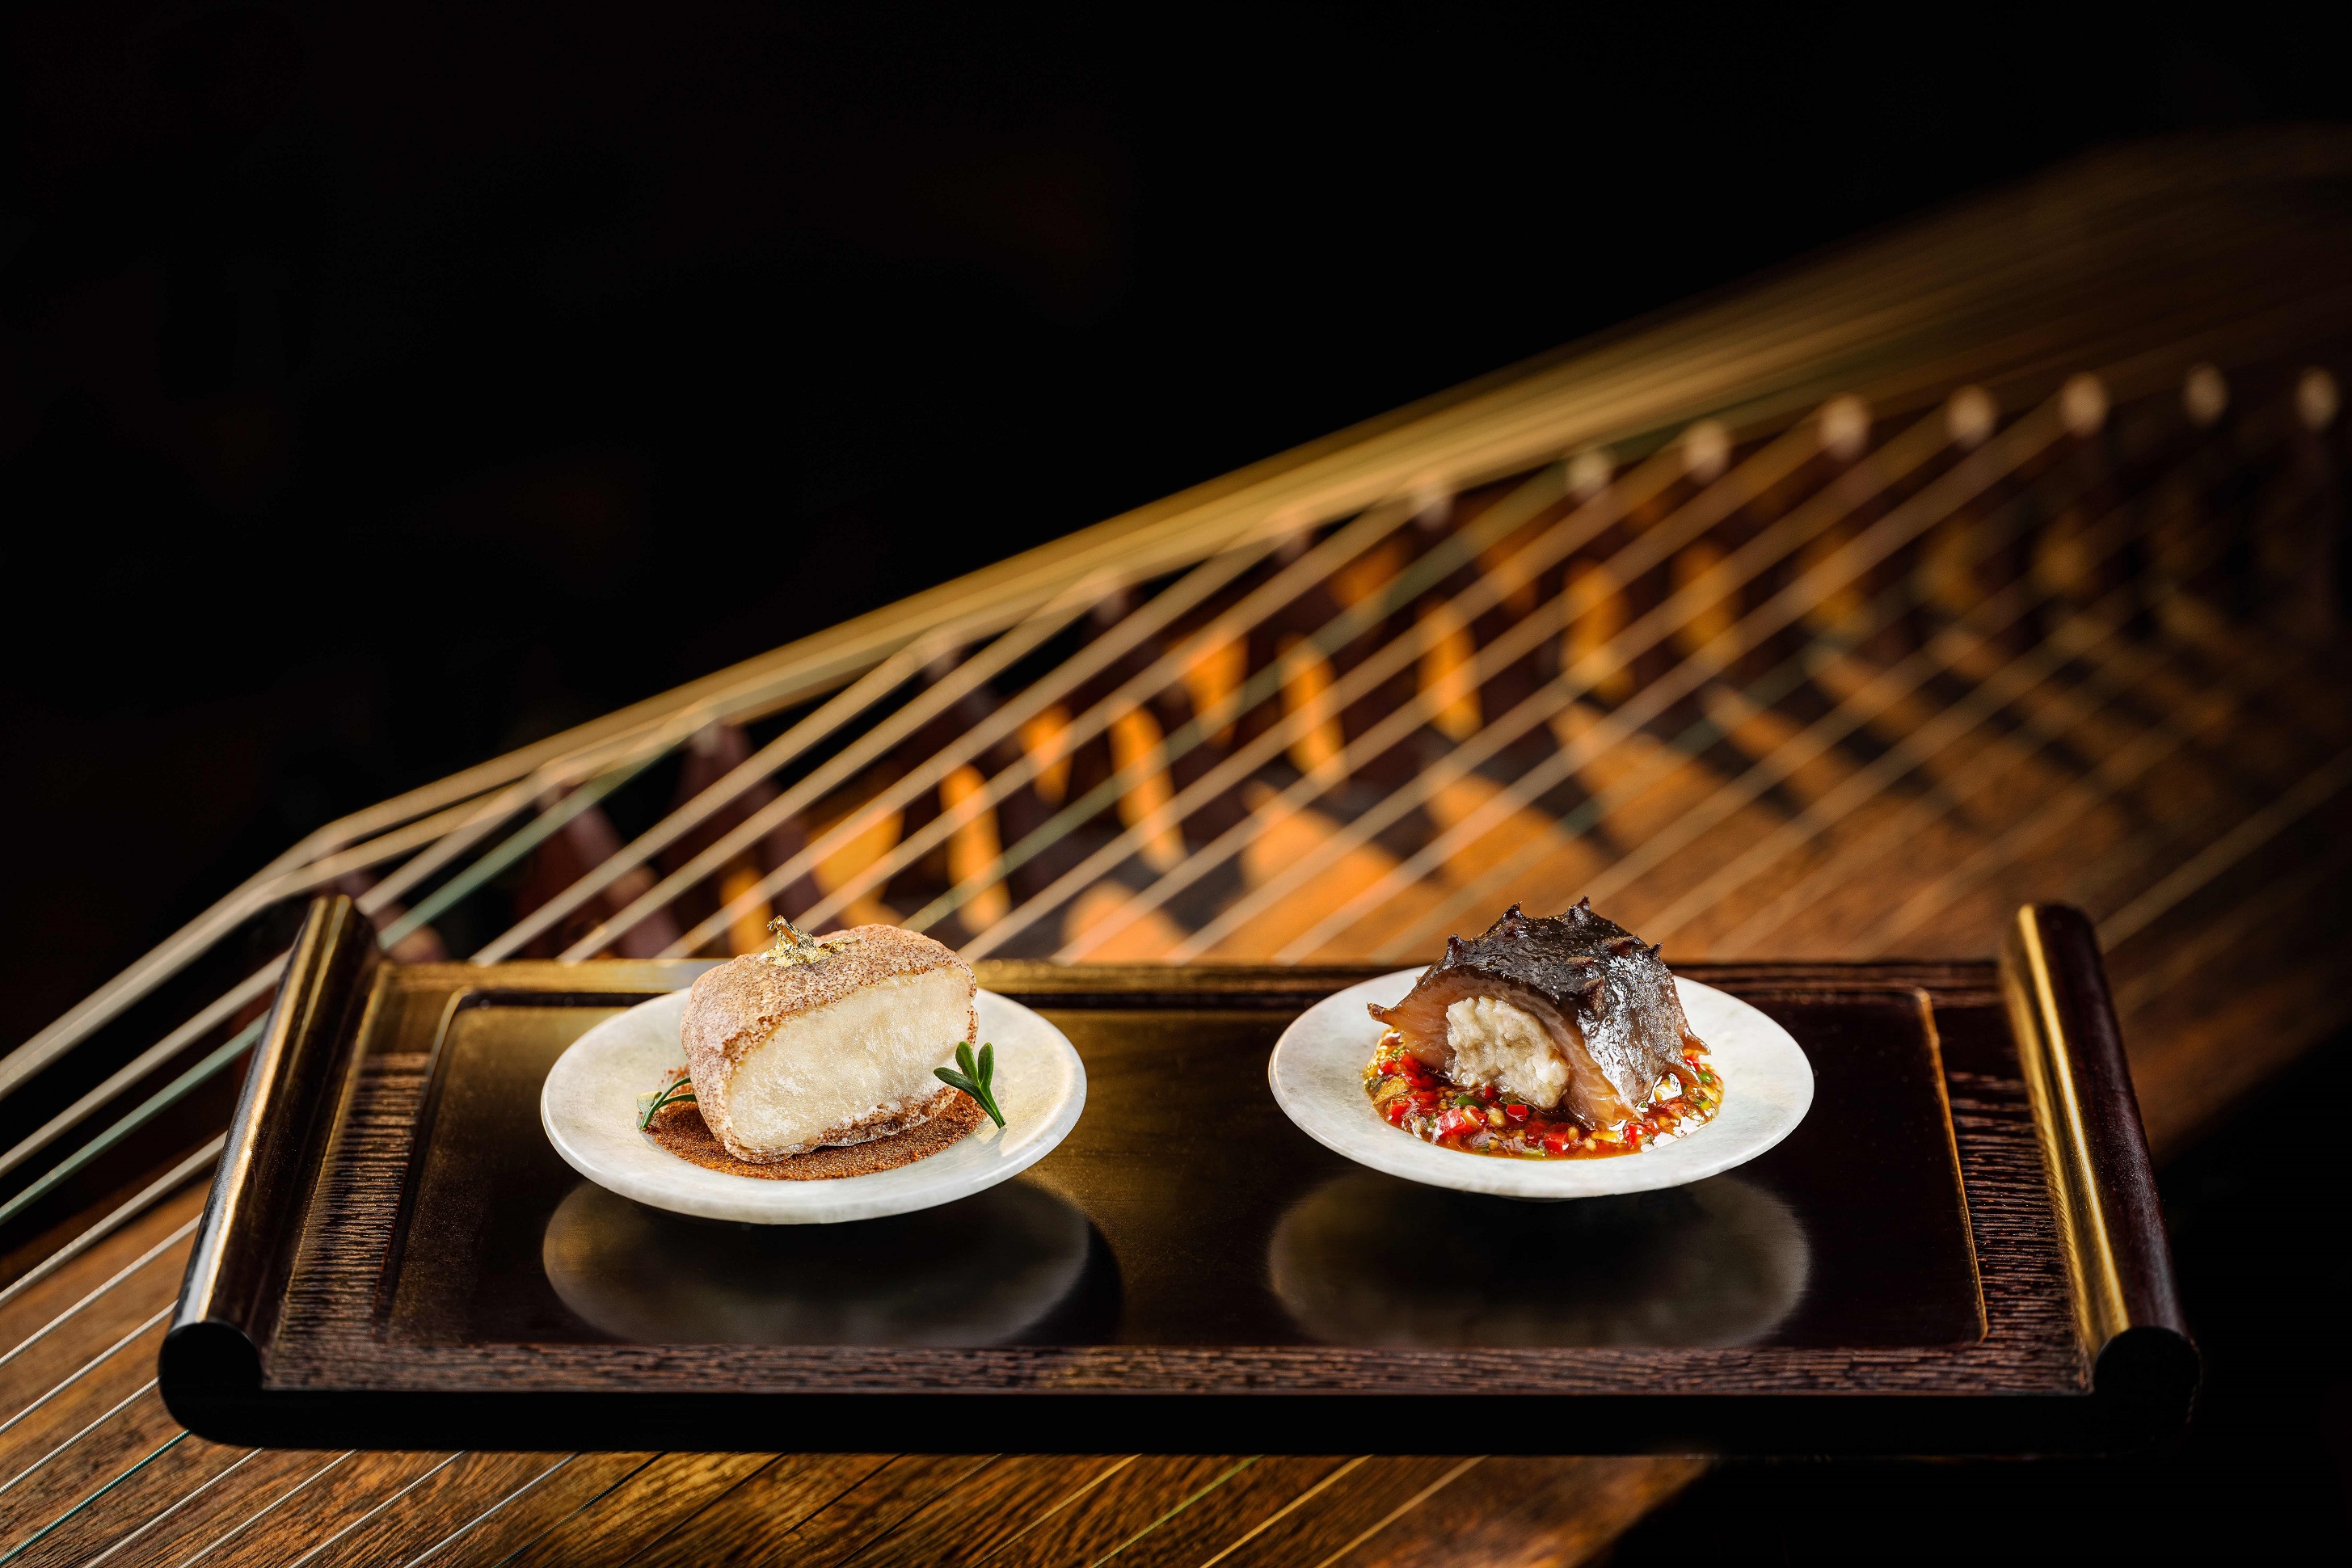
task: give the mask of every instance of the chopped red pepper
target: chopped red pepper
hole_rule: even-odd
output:
[[[1498,1084],[1458,1085],[1404,1049],[1393,1034],[1382,1041],[1368,1082],[1381,1090],[1375,1096],[1378,1114],[1402,1131],[1444,1146],[1475,1153],[1601,1157],[1642,1152],[1708,1120],[1719,1106],[1723,1090],[1704,1050],[1694,1047],[1684,1052],[1689,1067],[1663,1086],[1664,1098],[1648,1115],[1595,1133],[1564,1116],[1549,1115],[1507,1096]]]
[[[1457,1107],[1448,1109],[1439,1121],[1438,1131],[1441,1136],[1465,1135],[1484,1127],[1484,1120],[1471,1111]]]

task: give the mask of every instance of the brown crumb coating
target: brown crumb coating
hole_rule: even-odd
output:
[[[772,1163],[753,1163],[733,1158],[717,1140],[692,1102],[677,1102],[657,1112],[647,1133],[661,1148],[688,1163],[724,1173],[772,1180],[810,1181],[856,1176],[906,1166],[951,1147],[986,1122],[985,1113],[970,1098],[950,1088],[928,1104],[923,1118],[909,1124],[901,1117],[899,1128],[849,1146],[825,1146]]]
[[[823,954],[804,960],[766,952],[742,955],[706,972],[693,982],[679,1036],[688,1075],[699,1086],[725,1085],[748,1053],[788,1018],[834,1005],[862,990],[895,978],[950,968],[961,973],[969,995],[975,985],[969,967],[954,952],[929,936],[878,923],[857,927],[817,938]],[[825,1130],[814,1142],[822,1145],[854,1144],[890,1135],[921,1119],[906,1111],[877,1111]],[[724,1094],[709,1095],[716,1120],[711,1131],[720,1142],[736,1151],[751,1152],[723,1115]],[[961,1039],[977,1040],[976,1011],[968,1010]],[[877,1131],[869,1129],[896,1116],[908,1118]]]

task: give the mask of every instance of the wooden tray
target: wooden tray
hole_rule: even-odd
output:
[[[1810,1118],[1780,1148],[1734,1173],[1675,1192],[1544,1206],[1434,1192],[1359,1170],[1294,1130],[1265,1089],[1265,1054],[1290,1016],[1369,970],[981,964],[982,984],[1045,1011],[1086,1057],[1090,1103],[1068,1142],[1016,1183],[929,1213],[833,1228],[720,1226],[643,1209],[578,1179],[537,1126],[537,1089],[557,1054],[590,1025],[698,973],[699,963],[379,964],[365,922],[340,898],[314,906],[251,1069],[161,1362],[162,1393],[181,1422],[219,1441],[301,1447],[1330,1452],[1337,1444],[1424,1452],[1785,1451],[2015,1452],[2128,1446],[2179,1428],[2197,1383],[2123,1055],[2087,923],[2060,906],[2024,910],[2004,963],[1690,965],[1684,972],[1748,999],[1791,1029],[1819,1075]]]

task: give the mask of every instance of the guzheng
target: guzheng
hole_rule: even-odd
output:
[[[480,995],[556,1040],[577,994],[642,994],[765,940],[768,921],[909,925],[985,962],[983,984],[1247,1019],[1355,975],[1416,963],[1511,902],[1554,911],[1581,895],[1725,984],[1890,985],[1998,1019],[1990,954],[2023,941],[2010,974],[2104,959],[2149,1141],[2160,1156],[2345,1021],[2352,721],[2341,657],[2347,592],[2340,389],[2352,313],[2352,141],[2272,134],[2116,153],[1685,312],[1504,372],[931,590],[319,829],[1,1062],[0,1563],[681,1563],[769,1552],[808,1562],[1089,1561],[1144,1540],[1193,1561],[1464,1561],[1465,1520],[1508,1514],[1520,1539],[1601,1542],[1698,1471],[1691,1459],[1432,1457],[951,1455],[923,1433],[860,1429],[870,1454],[572,1452],[555,1425],[530,1450],[387,1451],[361,1429],[315,1451],[212,1441],[183,1428],[157,1380],[179,1293],[246,1289],[264,1315],[402,1313],[409,1284],[289,1255],[257,1273],[226,1268],[202,1216],[213,1187],[301,1215],[308,1150],[228,1144],[229,1121],[257,1042],[278,1051],[383,955],[423,1008]],[[2053,1039],[2000,1058],[1951,1034],[1927,1093],[1955,1129],[1969,1204],[1998,1189],[2077,1216],[2108,1200],[2056,1150],[2045,1178],[2031,1128]],[[408,1139],[442,1036],[385,1026],[358,1070],[316,1079],[343,1152],[413,1194],[436,1179]],[[2080,1280],[2046,1331],[2095,1351],[2103,1286]],[[1986,1268],[1984,1322],[2037,1289]],[[1292,1338],[1350,1307],[1290,1300]],[[474,1102],[443,1093],[432,1125],[460,1126]],[[1595,1452],[1570,1434],[1500,1449]],[[418,1324],[457,1310],[418,1282]],[[273,1058],[268,1086],[311,1082]],[[1988,1249],[2003,1215],[1971,1216]]]

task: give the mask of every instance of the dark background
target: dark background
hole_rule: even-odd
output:
[[[2233,7],[2070,19],[1944,6],[1699,14],[1638,7],[1484,13],[1066,10],[973,18],[867,6],[827,15],[768,5],[219,6],[75,0],[12,8],[0,38],[0,550],[9,597],[0,671],[0,1049],[21,1039],[305,830],[345,811],[1412,397],[2115,141],[2241,123],[2352,117],[2352,79],[2297,14]],[[1985,1542],[1927,1521],[2015,1510],[2006,1558],[2080,1557],[2084,1510],[2128,1516],[2138,1555],[2210,1538],[2296,1561],[2307,1530],[2341,1531],[2345,1384],[2316,1377],[2269,1304],[2330,1323],[2352,1302],[2335,1251],[2274,1294],[2240,1289],[2246,1255],[2304,1257],[2297,1194],[2332,1180],[2293,1150],[2240,1161],[2234,1134],[2167,1174],[2186,1280],[2217,1374],[2199,1448],[2158,1469],[1731,1470],[1623,1546],[1620,1561],[1925,1553]],[[2307,1070],[2340,1097],[2345,1050]]]
[[[1524,13],[1071,11],[955,20],[942,9],[804,11],[771,5],[233,6],[49,0],[8,13],[0,206],[0,542],[10,596],[0,668],[0,817],[12,839],[0,900],[0,1047],[24,1037],[305,830],[343,812],[1360,417],[2109,141],[2199,127],[2352,111],[2333,56],[2244,11],[2094,23],[1922,10],[1706,15],[1549,8]]]

